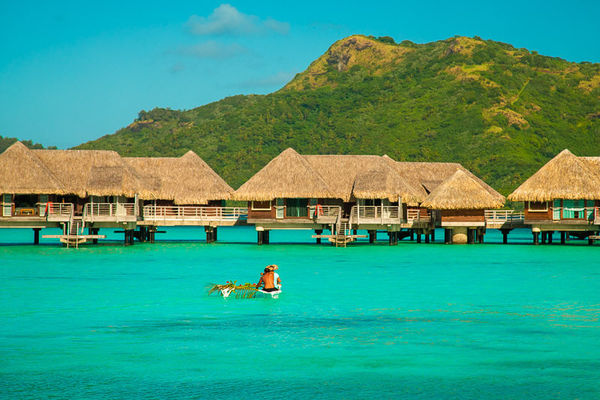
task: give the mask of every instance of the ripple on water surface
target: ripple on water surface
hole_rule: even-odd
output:
[[[343,249],[308,244],[310,232],[273,232],[270,240],[279,244],[256,246],[253,229],[222,229],[217,244],[165,242],[124,247],[117,244],[71,250],[52,245],[34,246],[20,245],[0,246],[0,385],[5,398],[237,398],[241,397],[268,398],[284,395],[288,398],[454,398],[458,399],[599,398],[600,361],[600,267],[599,246],[530,246],[528,232],[510,233],[516,245],[500,246],[502,236],[491,232],[485,239],[493,244],[466,246],[401,242],[398,246],[360,244]],[[206,285],[231,280],[255,283],[264,264],[278,263],[285,290],[279,299],[226,299],[206,295]],[[165,240],[203,236],[201,229],[169,229]],[[0,242],[7,243],[22,234],[0,231]]]

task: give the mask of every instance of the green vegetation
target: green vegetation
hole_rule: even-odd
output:
[[[141,112],[135,122],[115,133],[76,147],[82,149],[113,149],[125,156],[180,156],[190,149],[198,153],[235,189],[286,147],[292,147],[305,154],[386,154],[398,160],[413,161],[452,161],[461,163],[504,194],[508,194],[549,159],[566,147],[578,155],[600,155],[600,64],[567,62],[561,59],[543,56],[502,43],[461,37],[425,44],[416,44],[406,41],[397,44],[387,38],[372,39],[364,36],[353,36],[335,43],[326,53],[279,91],[268,95],[234,96],[190,110],[155,109]]]
[[[20,139],[0,136],[0,154],[3,152],[14,143]],[[41,144],[32,142],[31,140],[21,140],[22,143],[27,147],[31,149],[44,149],[44,146]],[[56,149],[56,146],[49,146],[48,149]]]

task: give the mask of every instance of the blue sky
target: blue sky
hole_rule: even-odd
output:
[[[0,4],[0,135],[32,140],[65,148],[111,133],[132,122],[140,110],[158,107],[189,109],[236,94],[264,94],[277,90],[324,52],[334,41],[355,33],[379,36],[391,36],[398,42],[406,39],[421,43],[444,39],[455,35],[476,36],[508,43],[572,61],[600,62],[600,1],[465,1],[443,2],[389,1],[368,2],[200,1],[101,1],[20,2],[4,0]]]

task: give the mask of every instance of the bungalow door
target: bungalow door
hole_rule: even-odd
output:
[[[3,194],[2,197],[3,206],[2,209],[2,216],[3,216],[7,217],[12,215],[12,195],[10,194]]]
[[[286,199],[286,217],[308,217],[308,199],[304,198],[294,198],[290,199]]]

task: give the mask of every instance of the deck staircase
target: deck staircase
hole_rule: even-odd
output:
[[[339,215],[336,222],[335,227],[335,233],[328,240],[337,247],[346,247],[348,243],[349,243],[355,240],[353,236],[351,235],[350,222],[348,218],[343,218]]]
[[[69,221],[69,222],[65,224],[65,234],[60,237],[60,241],[68,247],[74,247],[78,248],[80,244],[87,242],[87,237],[83,233],[85,227],[85,223],[82,217],[78,217],[72,216]]]

